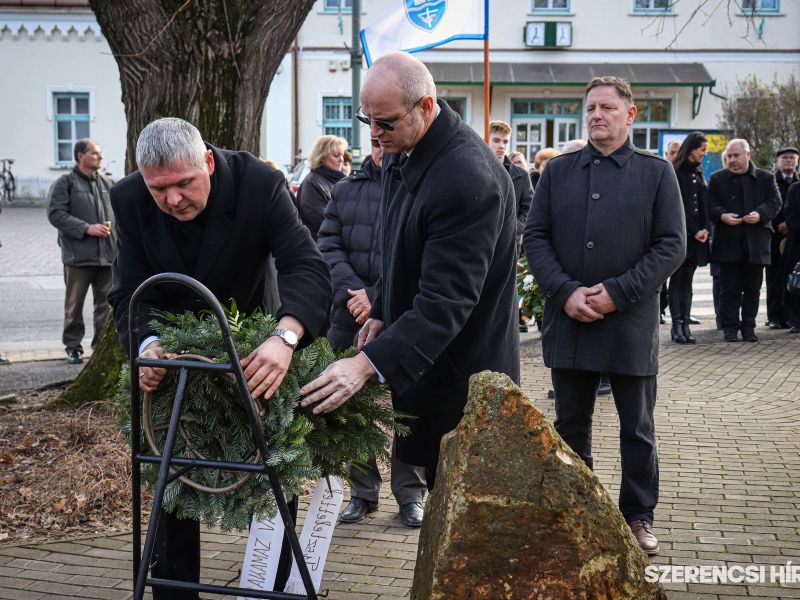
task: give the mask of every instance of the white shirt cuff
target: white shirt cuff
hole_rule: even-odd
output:
[[[377,376],[379,383],[383,384],[387,383],[385,379],[368,356],[367,354],[362,351],[362,354],[373,368]]]
[[[154,341],[158,341],[160,338],[157,336],[149,336],[143,341],[141,343],[139,347],[139,355],[141,355],[144,350],[148,345]]]

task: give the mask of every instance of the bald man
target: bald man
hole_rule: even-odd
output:
[[[425,467],[428,487],[433,487],[441,437],[457,425],[466,402],[469,375],[486,369],[508,374],[516,383],[519,379],[519,348],[515,283],[516,242],[516,206],[511,178],[484,141],[443,102],[437,100],[434,82],[426,67],[410,54],[394,53],[377,60],[365,76],[358,119],[370,126],[370,136],[378,140],[385,154],[382,219],[382,273],[370,316],[359,334],[360,355],[333,363],[321,376],[301,389],[304,407],[315,403],[315,413],[332,411],[353,395],[372,376],[392,387],[394,408],[415,417],[408,421],[412,435],[397,440],[397,454],[402,461]]]

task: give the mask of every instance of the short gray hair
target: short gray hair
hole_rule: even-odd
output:
[[[726,155],[729,149],[734,145],[742,145],[744,153],[750,153],[751,149],[749,143],[746,139],[739,138],[735,138],[730,140],[726,146],[725,153]]]
[[[184,161],[198,168],[203,167],[207,150],[199,131],[190,123],[180,118],[168,117],[156,120],[148,124],[140,133],[136,146],[136,161],[139,169],[157,167],[162,167]]]
[[[369,79],[371,74],[380,73],[385,70],[394,80],[402,92],[406,106],[410,108],[414,103],[427,96],[431,96],[436,101],[436,85],[428,68],[418,59],[405,52],[393,52],[378,58],[367,72],[365,81]]]

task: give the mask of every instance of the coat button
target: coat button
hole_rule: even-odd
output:
[[[600,160],[598,159],[594,159],[594,161],[593,161],[595,165],[599,165],[600,164]]]
[[[546,294],[545,294],[547,298],[552,298],[552,293],[551,291],[547,291]]]
[[[594,242],[590,241],[586,243],[586,248],[589,249],[593,249],[594,247]]]
[[[600,198],[600,194],[596,193],[595,193],[591,195],[591,197],[592,199],[597,200]]]

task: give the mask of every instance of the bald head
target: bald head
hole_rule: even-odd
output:
[[[436,90],[434,81],[426,66],[419,60],[408,53],[400,52],[394,52],[383,56],[375,61],[365,75],[362,93],[368,92],[370,87],[379,84],[383,86],[394,87],[401,93],[404,104],[409,107],[422,97],[429,96],[436,100]]]

